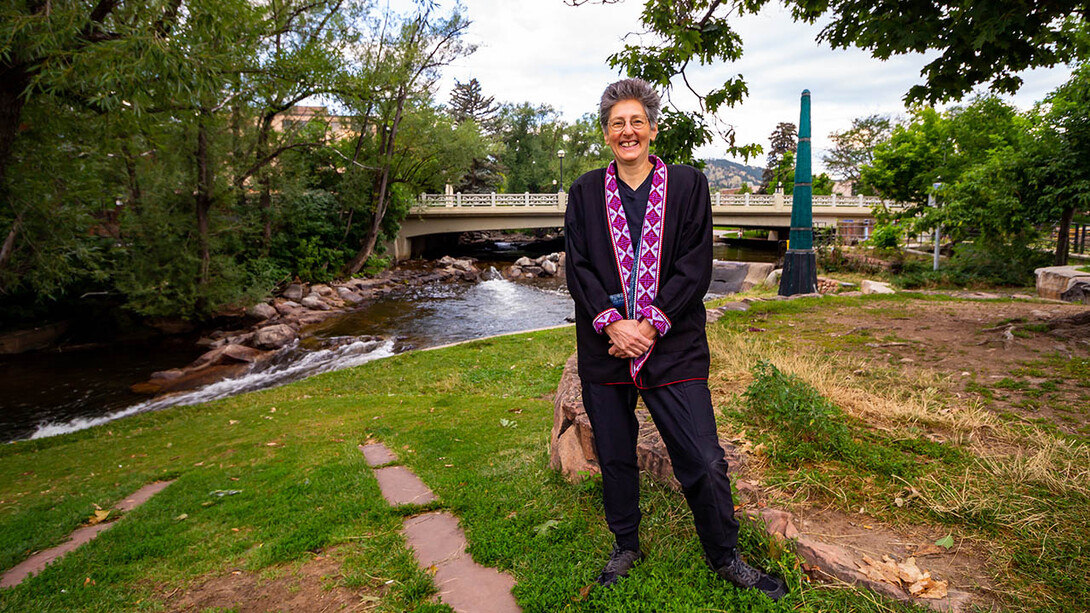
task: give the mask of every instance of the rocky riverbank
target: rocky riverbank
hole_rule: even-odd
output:
[[[251,306],[234,319],[240,323],[239,327],[217,330],[200,337],[196,344],[209,349],[188,366],[153,373],[149,380],[131,386],[134,392],[155,395],[184,391],[236,376],[271,361],[279,354],[307,335],[308,328],[327,319],[362,307],[385,295],[403,288],[438,282],[478,282],[483,274],[471,258],[461,259],[446,256],[426,265],[384,271],[372,278],[360,278],[327,284],[292,283],[268,300]]]

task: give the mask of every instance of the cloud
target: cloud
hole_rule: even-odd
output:
[[[849,128],[852,119],[876,113],[904,115],[903,97],[912,85],[922,82],[920,71],[932,55],[910,54],[881,61],[858,49],[835,50],[815,40],[822,26],[794,22],[781,5],[768,5],[760,14],[744,16],[732,23],[743,39],[745,53],[739,62],[702,67],[691,74],[694,86],[705,91],[740,73],[747,82],[750,94],[740,106],[720,112],[721,119],[735,127],[739,143],[765,143],[779,121],[798,122],[800,92],[805,89],[812,91],[812,129],[815,172],[821,172],[821,156],[832,145],[827,134]],[[628,0],[618,4],[569,7],[560,0],[467,0],[464,7],[472,23],[466,39],[478,45],[478,51],[446,68],[436,97],[440,103],[447,100],[455,79],[464,82],[477,77],[484,92],[501,102],[551,104],[569,122],[596,108],[603,86],[618,78],[618,71],[609,68],[606,59],[623,48],[625,35],[640,29],[641,0]],[[1008,100],[1025,109],[1064,81],[1071,72],[1065,67],[1026,72],[1024,89]],[[696,109],[696,100],[679,86],[672,97],[673,102],[686,110]],[[725,157],[725,143],[717,142],[698,152],[705,157]]]

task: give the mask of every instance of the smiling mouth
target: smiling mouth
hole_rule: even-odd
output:
[[[621,147],[635,147],[639,145],[639,141],[624,141],[619,143]]]

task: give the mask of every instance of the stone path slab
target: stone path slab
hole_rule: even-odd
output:
[[[107,522],[79,528],[71,533],[68,541],[50,549],[38,552],[6,572],[0,578],[0,588],[14,587],[30,576],[37,574],[53,562],[95,538],[102,532],[112,527],[117,522]],[[114,509],[124,512],[130,512],[170,485],[174,481],[162,481],[145,485],[130,496],[114,505]]]
[[[457,613],[520,613],[521,609],[510,592],[516,582],[510,575],[478,564],[467,554],[465,534],[459,525],[457,516],[444,512],[431,512],[404,519],[403,528],[406,540],[421,567],[433,572],[440,599]],[[412,504],[421,505],[437,500],[433,492],[408,468],[401,466],[388,466],[374,471],[383,496],[390,505]],[[370,466],[382,466],[397,459],[393,453],[381,443],[358,446]]]
[[[412,472],[408,468],[401,466],[391,466],[374,470],[382,495],[390,505],[414,504],[419,505],[430,503],[438,499],[433,492]]]
[[[411,517],[404,521],[404,532],[418,562],[424,568],[435,567],[435,580],[441,600],[459,613],[516,613],[521,611],[510,591],[516,583],[512,577],[495,569],[476,564],[465,551],[465,537],[456,517],[448,513],[436,512]]]
[[[359,448],[364,455],[367,462],[371,467],[377,467],[397,460],[397,456],[383,444],[379,443],[360,445]]]

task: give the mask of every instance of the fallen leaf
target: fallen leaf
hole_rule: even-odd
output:
[[[88,520],[88,525],[95,525],[107,519],[111,512],[110,510],[96,509],[93,515]]]
[[[876,561],[872,559],[867,555],[863,555],[864,564],[856,563],[864,574],[873,580],[888,583],[900,586],[900,580],[897,565],[888,555],[884,556],[882,561]]]
[[[587,598],[593,588],[597,584],[590,584],[581,588],[578,593],[578,597],[573,597],[573,600],[580,601]]]
[[[894,500],[894,504],[898,507],[903,507],[905,503],[904,499],[900,497],[896,497]]]
[[[916,583],[909,587],[909,592],[919,598],[928,599],[939,599],[946,598],[948,594],[948,581],[936,581],[929,576]]]
[[[189,514],[183,513],[174,518],[174,520],[179,521],[183,521],[187,519]]]
[[[905,561],[897,564],[899,579],[906,585],[911,585],[916,583],[930,575],[921,571],[916,564],[914,557],[910,557]]]
[[[951,534],[946,536],[935,541],[935,545],[942,547],[948,550],[954,545],[954,540]]]

